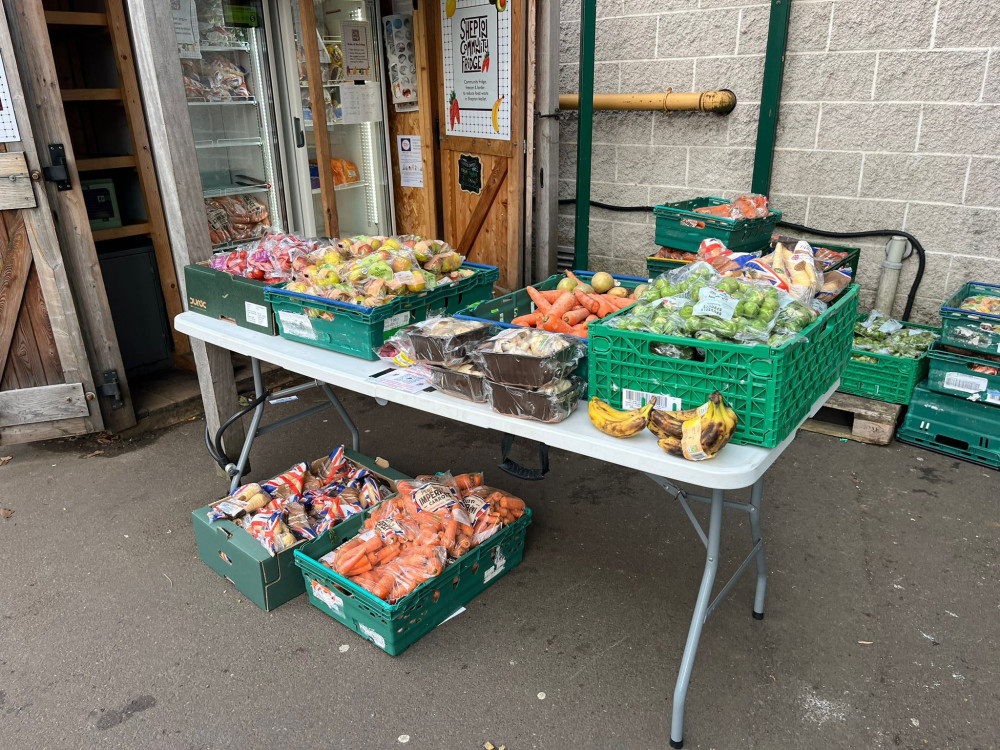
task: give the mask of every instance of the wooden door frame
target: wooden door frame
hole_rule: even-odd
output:
[[[44,10],[40,0],[29,0],[25,2],[4,3],[10,36],[18,63],[31,129],[36,143],[47,144],[62,143],[65,148],[67,172],[73,189],[59,192],[53,184],[45,183],[48,202],[58,219],[55,226],[62,257],[77,306],[80,323],[94,381],[104,383],[104,373],[116,371],[122,407],[115,409],[109,397],[97,397],[106,429],[116,432],[133,426],[136,422],[131,396],[86,209],[59,86]]]
[[[212,246],[206,219],[202,185],[187,102],[183,86],[170,3],[163,0],[128,0],[129,17],[133,38],[144,41],[133,48],[145,108],[149,138],[156,163],[162,203],[172,247],[175,270],[185,304],[187,300],[184,278],[184,266],[211,258]],[[191,349],[195,362],[209,430],[214,434],[225,420],[240,409],[231,352],[191,338]],[[228,446],[241,446],[245,437],[244,425],[239,419],[227,431],[224,443]]]
[[[105,427],[96,395],[95,384],[75,307],[74,299],[60,249],[60,244],[44,186],[35,178],[42,173],[20,74],[20,68],[6,16],[0,13],[0,52],[6,73],[15,119],[19,126],[21,146],[32,181],[36,205],[33,209],[21,209],[32,260],[39,282],[65,382],[80,382],[87,397],[88,415],[1,429],[0,436],[16,433],[17,443],[98,431]]]

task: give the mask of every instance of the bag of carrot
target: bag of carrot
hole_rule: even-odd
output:
[[[380,598],[391,603],[397,602],[411,592],[422,582],[438,575],[450,564],[524,514],[524,501],[500,490],[484,486],[482,474],[463,474],[455,476],[445,473],[419,477],[412,482],[402,481],[397,484],[398,495],[384,501],[369,514],[363,531],[320,559],[319,562]]]

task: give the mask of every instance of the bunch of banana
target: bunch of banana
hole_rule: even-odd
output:
[[[595,396],[589,400],[588,413],[593,424],[604,433],[614,437],[623,438],[631,437],[640,433],[646,428],[654,405],[652,401],[640,408],[626,411],[617,410]]]
[[[670,455],[681,456],[689,460],[703,460],[714,457],[730,440],[737,426],[737,414],[723,402],[721,394],[715,390],[706,403],[695,409],[671,412],[654,410],[650,415],[648,428],[659,438],[658,445]]]

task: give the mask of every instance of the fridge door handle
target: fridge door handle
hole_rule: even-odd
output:
[[[301,120],[297,117],[293,117],[293,125],[295,134],[296,148],[303,148],[305,145],[305,137],[304,132],[301,126]]]

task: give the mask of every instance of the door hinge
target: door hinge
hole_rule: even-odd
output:
[[[98,386],[97,390],[99,395],[112,398],[112,410],[123,408],[124,404],[119,386],[119,378],[116,370],[111,370],[104,373],[104,383]]]
[[[54,182],[58,191],[66,191],[71,189],[71,185],[68,171],[66,167],[66,160],[64,144],[58,143],[48,145],[49,154],[52,165],[43,168],[43,174],[46,181]]]

